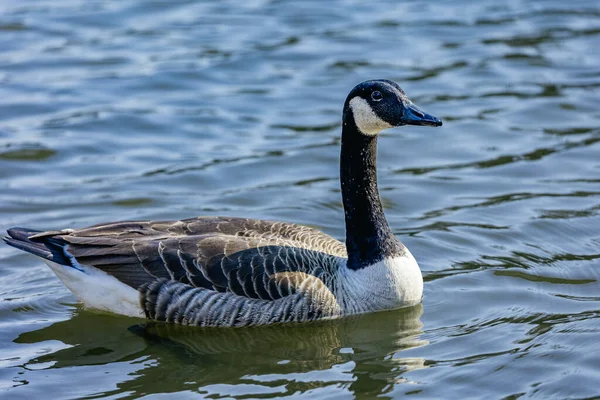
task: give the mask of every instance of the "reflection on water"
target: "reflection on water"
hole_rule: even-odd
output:
[[[408,309],[386,312],[317,323],[236,329],[192,328],[152,322],[136,324],[134,319],[80,312],[68,320],[56,323],[40,330],[22,334],[14,341],[18,343],[35,343],[47,340],[59,340],[70,347],[31,360],[23,366],[32,372],[23,374],[20,379],[36,379],[29,374],[37,374],[41,370],[68,369],[74,366],[89,366],[116,363],[129,363],[136,366],[132,378],[119,384],[116,392],[126,392],[133,396],[198,388],[226,384],[240,386],[238,394],[242,394],[245,385],[252,385],[256,393],[269,394],[271,388],[278,387],[276,394],[280,395],[339,386],[352,393],[382,394],[389,390],[390,384],[404,380],[402,373],[425,367],[423,358],[402,358],[402,351],[426,345],[426,341],[420,340],[422,305]],[[93,384],[88,394],[94,393]]]

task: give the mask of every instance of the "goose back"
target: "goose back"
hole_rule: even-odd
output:
[[[32,236],[31,240],[61,247],[69,255],[74,266],[83,265],[98,268],[137,290],[150,282],[165,279],[218,292],[229,292],[249,298],[274,300],[285,296],[296,290],[287,281],[273,278],[279,273],[303,272],[327,281],[341,259],[346,256],[345,246],[330,236],[310,227],[286,223],[242,218],[214,217],[201,217],[177,221],[130,221],[99,225],[77,230],[43,232]]]

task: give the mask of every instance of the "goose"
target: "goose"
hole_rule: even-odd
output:
[[[4,241],[9,245],[42,258],[63,283],[88,308],[129,316],[186,325],[236,327],[291,322],[304,322],[413,306],[422,301],[423,279],[417,262],[409,251],[394,235],[385,217],[378,192],[376,162],[378,134],[385,129],[406,125],[441,126],[442,120],[422,111],[411,102],[397,83],[387,80],[369,80],[354,86],[343,106],[340,175],[346,232],[345,244],[314,228],[284,222],[216,216],[205,216],[174,221],[126,221],[100,224],[85,228],[42,231],[16,227],[8,230]]]

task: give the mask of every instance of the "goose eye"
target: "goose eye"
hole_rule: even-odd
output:
[[[377,101],[379,101],[383,99],[383,95],[378,91],[373,91],[371,95],[372,100]]]

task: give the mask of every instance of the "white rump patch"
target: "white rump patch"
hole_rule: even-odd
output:
[[[350,100],[349,104],[352,111],[357,128],[365,135],[374,136],[383,130],[393,127],[391,125],[377,116],[367,101],[359,96],[356,96]]]
[[[96,268],[78,264],[77,269],[69,266],[65,266],[48,260],[44,260],[47,264],[63,283],[66,287],[82,301],[86,307],[128,316],[144,318],[144,313],[140,305],[139,296],[139,292],[135,289],[123,283],[114,277]]]

